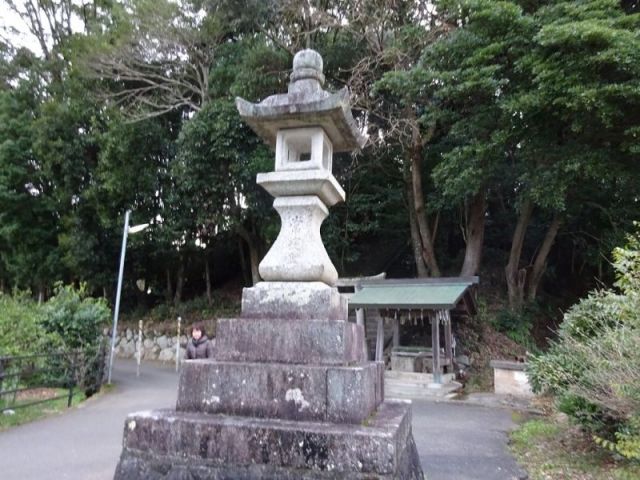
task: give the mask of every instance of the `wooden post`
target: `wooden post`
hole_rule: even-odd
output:
[[[435,311],[430,315],[432,335],[432,361],[433,379],[434,383],[441,384],[442,382],[442,371],[440,361],[440,333],[439,329],[440,317],[440,311]]]
[[[399,347],[399,321],[398,317],[397,312],[397,310],[393,320],[393,347]]]
[[[453,370],[453,360],[452,337],[452,328],[450,311],[443,311],[444,316],[445,338],[445,357],[448,361],[447,365],[447,372],[452,374]]]
[[[378,315],[377,325],[376,348],[376,352],[375,361],[383,361],[384,336],[384,327],[382,315]]]
[[[364,329],[365,327],[365,315],[364,308],[356,308],[355,315],[356,313],[356,324],[359,325],[363,326]],[[357,284],[354,288],[355,292],[362,290],[362,289],[361,285]]]

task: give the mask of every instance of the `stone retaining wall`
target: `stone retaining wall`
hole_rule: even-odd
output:
[[[157,331],[143,331],[142,352],[142,360],[157,360],[165,362],[175,362],[176,349],[176,335],[171,336]],[[120,358],[135,358],[138,336],[138,331],[127,328],[117,333],[115,347],[116,356]],[[185,353],[185,349],[188,339],[186,335],[180,336],[180,359],[183,360]]]

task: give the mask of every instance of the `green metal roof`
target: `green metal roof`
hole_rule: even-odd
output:
[[[474,279],[457,281],[453,280],[434,281],[424,280],[418,281],[414,280],[406,281],[385,281],[361,285],[349,300],[349,306],[353,308],[377,308],[382,309],[386,308],[411,309],[453,309],[460,301],[467,290],[472,285],[477,282],[477,277],[471,277]]]

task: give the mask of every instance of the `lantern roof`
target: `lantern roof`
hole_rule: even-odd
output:
[[[236,98],[236,105],[243,120],[268,144],[275,148],[277,132],[282,129],[301,128],[315,126],[322,127],[331,141],[335,152],[352,151],[363,147],[368,139],[360,131],[351,113],[348,90],[344,88],[336,93],[331,93],[324,90],[323,60],[319,53],[313,50],[307,49],[298,52],[293,59],[293,68],[287,93],[273,95],[256,104],[247,101],[241,98]]]

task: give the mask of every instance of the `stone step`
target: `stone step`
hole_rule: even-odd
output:
[[[411,432],[410,404],[402,401],[389,401],[383,403],[364,425],[329,424],[178,412],[163,410],[130,414],[125,421],[123,451],[115,476],[116,480],[151,478],[158,480],[181,478],[316,480],[344,478],[362,480],[422,479],[422,471]]]
[[[409,372],[393,370],[386,370],[384,374],[385,382],[394,381],[402,382],[412,384],[412,383],[419,384],[428,384],[433,383],[433,376],[431,373]],[[442,374],[442,382],[447,383],[452,381],[456,378],[454,374]]]

